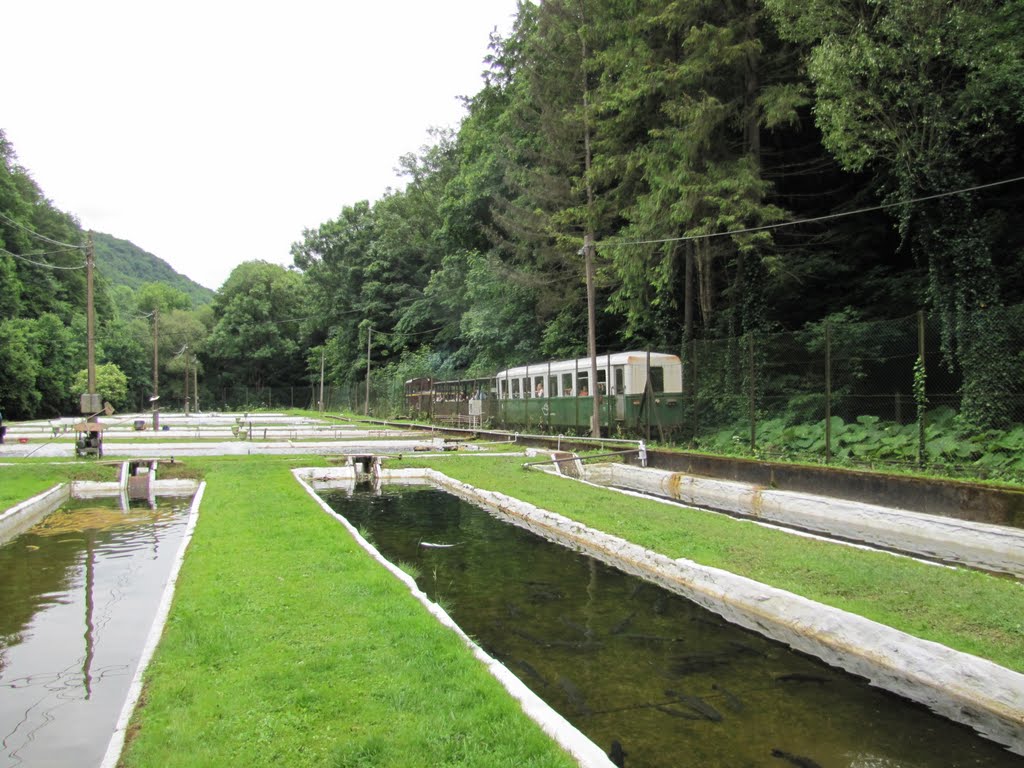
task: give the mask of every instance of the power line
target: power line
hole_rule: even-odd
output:
[[[66,243],[55,240],[38,233],[15,220],[10,218],[4,214],[0,213],[0,218],[21,229],[32,236],[50,244],[78,250],[85,250],[87,246]]]
[[[33,265],[50,269],[61,270],[79,270],[87,268],[85,263],[77,266],[61,266],[32,260],[23,255],[17,254],[0,247],[0,251],[17,259]],[[53,251],[51,252],[45,252],[50,254],[63,252],[61,251]],[[45,254],[32,254],[35,255],[47,255]]]
[[[745,234],[828,220],[896,207],[905,206],[1008,184],[1024,181],[1024,175],[1013,178],[910,199],[888,203],[815,217],[727,231],[648,240],[603,240],[594,245],[607,246],[660,244]]]

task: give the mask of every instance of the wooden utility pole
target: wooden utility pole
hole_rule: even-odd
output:
[[[589,119],[589,92],[586,63],[588,59],[588,50],[585,26],[586,21],[584,2],[580,0],[580,24],[583,120],[584,158],[584,171],[587,200],[587,218],[584,237],[583,252],[585,264],[586,286],[588,310],[588,353],[590,357],[590,394],[592,398],[591,429],[593,438],[601,438],[600,416],[600,399],[597,384],[596,325],[596,304],[594,258],[595,254],[594,227],[594,194],[591,179],[592,154],[591,147],[591,135]]]
[[[190,373],[190,355],[187,342],[184,347],[184,363],[185,367],[184,384],[184,415],[189,417]]]
[[[321,351],[321,360],[320,383],[318,407],[319,414],[323,415],[325,407],[324,402],[324,385],[325,363],[325,346]]]
[[[95,344],[94,283],[94,245],[91,231],[88,236],[88,243],[86,255],[87,327],[87,389],[89,395],[94,395],[96,391]],[[89,422],[95,422],[97,417],[93,415],[89,417]],[[98,410],[93,407],[92,411]]]
[[[159,308],[155,307],[153,313],[153,397],[152,401],[153,407],[153,431],[159,431],[159,373],[158,335],[159,315]]]
[[[364,415],[368,415],[369,410],[370,390],[371,354],[371,345],[372,327],[368,325],[367,350],[366,381],[366,390],[364,410]]]
[[[594,259],[594,242],[592,233],[587,233],[584,238],[584,248],[588,313],[588,352],[590,359],[590,394],[592,398],[592,411],[591,418],[592,436],[599,439],[601,435],[600,418],[600,399],[597,384],[596,325],[596,309]]]

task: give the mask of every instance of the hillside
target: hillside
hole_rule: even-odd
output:
[[[159,282],[178,289],[190,296],[196,306],[210,303],[214,295],[213,291],[176,272],[167,262],[129,242],[104,233],[94,232],[93,236],[95,248],[97,270],[112,286],[121,285],[136,288],[147,282]]]

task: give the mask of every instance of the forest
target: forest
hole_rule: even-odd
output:
[[[826,324],[847,328],[926,313],[939,342],[932,368],[951,372],[961,421],[988,429],[1023,422],[1021,326],[997,311],[1024,303],[1024,233],[1016,217],[1024,200],[1024,3],[995,0],[548,0],[541,4],[523,1],[507,36],[492,35],[479,92],[465,96],[466,117],[457,129],[434,130],[431,144],[397,159],[401,184],[377,201],[341,201],[338,217],[296,235],[289,269],[265,262],[242,262],[207,306],[157,282],[130,291],[100,290],[100,358],[117,381],[123,406],[139,406],[151,389],[155,313],[158,318],[162,392],[181,397],[184,367],[198,372],[201,397],[212,405],[243,405],[253,391],[301,387],[303,406],[323,366],[328,383],[343,388],[365,380],[368,348],[374,373],[398,381],[416,376],[485,375],[508,365],[586,355],[590,288],[598,352],[645,348],[685,355],[689,345],[766,334],[820,336]],[[73,215],[55,210],[0,136],[0,407],[12,418],[56,415],[75,404],[74,376],[84,365],[83,275],[80,249],[86,238]]]

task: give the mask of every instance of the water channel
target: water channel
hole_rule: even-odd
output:
[[[1024,766],[1024,759],[927,710],[732,624],[684,599],[533,534],[442,491],[394,487],[377,496],[369,492],[322,494],[331,506],[361,530],[390,561],[414,566],[420,588],[441,603],[470,636],[605,751],[620,747],[630,768],[697,766],[732,768],[935,768]]]
[[[116,499],[71,500],[26,532],[0,545],[0,768],[99,765],[121,710],[187,523],[190,498],[167,498],[152,508],[143,502],[122,511]]]

